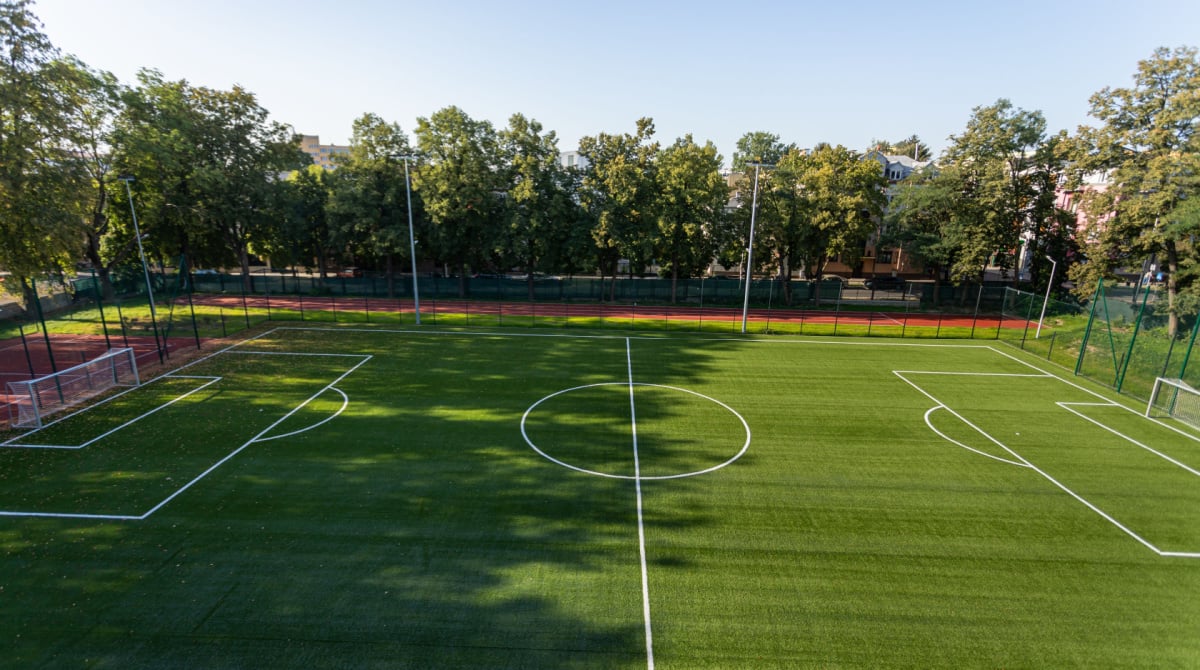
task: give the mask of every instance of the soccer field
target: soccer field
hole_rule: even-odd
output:
[[[0,665],[16,667],[607,668],[986,667],[1196,667],[1200,662],[1200,435],[1166,418],[1144,418],[1132,405],[1003,344],[883,340],[591,335],[509,330],[478,332],[358,327],[274,329],[34,432],[11,438],[0,451]]]

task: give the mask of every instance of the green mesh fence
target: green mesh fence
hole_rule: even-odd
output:
[[[1000,330],[999,338],[1023,349],[1067,367],[1075,367],[1088,320],[1088,312],[1079,305],[1016,289],[1005,288],[1000,310],[1006,327]]]
[[[1139,286],[1109,285],[1102,282],[1097,289],[1091,309],[1085,345],[1080,352],[1076,367],[1076,372],[1136,398],[1147,399],[1151,393],[1156,377],[1182,378],[1189,384],[1200,384],[1200,371],[1187,363],[1198,322],[1195,309],[1172,308],[1165,285],[1149,284]]]

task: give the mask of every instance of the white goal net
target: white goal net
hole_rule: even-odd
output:
[[[1145,414],[1148,418],[1154,413],[1164,414],[1188,424],[1193,427],[1200,429],[1200,390],[1195,389],[1179,379],[1161,378],[1156,379]]]
[[[10,399],[10,419],[12,427],[23,428],[41,427],[46,416],[63,409],[71,407],[114,387],[140,385],[134,352],[131,348],[113,349],[92,360],[41,378],[8,383]]]

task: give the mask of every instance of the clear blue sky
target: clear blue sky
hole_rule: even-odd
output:
[[[663,144],[690,132],[697,141],[713,140],[728,163],[738,137],[761,129],[804,147],[823,141],[863,150],[874,139],[895,140],[917,133],[938,152],[964,127],[972,108],[1007,97],[1019,108],[1042,111],[1052,132],[1088,123],[1088,97],[1105,86],[1128,86],[1138,63],[1160,46],[1196,46],[1200,39],[1200,2],[1193,0],[924,2],[826,1],[691,2],[546,0],[487,2],[471,0],[373,1],[361,0],[38,0],[33,8],[56,47],[131,84],[140,67],[159,69],[166,77],[221,89],[240,83],[277,119],[329,143],[348,143],[353,119],[372,111],[412,135],[417,119],[451,104],[503,128],[512,113],[520,112],[558,133],[560,150],[576,149],[579,138],[601,132],[632,132],[637,117],[652,116]]]

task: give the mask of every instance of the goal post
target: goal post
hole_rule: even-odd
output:
[[[1200,429],[1200,391],[1187,384],[1180,379],[1158,377],[1155,381],[1144,416],[1149,417],[1156,411],[1181,421],[1195,428]]]
[[[112,350],[96,358],[56,373],[35,379],[8,383],[10,402],[10,425],[16,428],[38,428],[43,426],[45,417],[53,413],[79,404],[114,387],[141,385],[133,348],[121,348]]]

